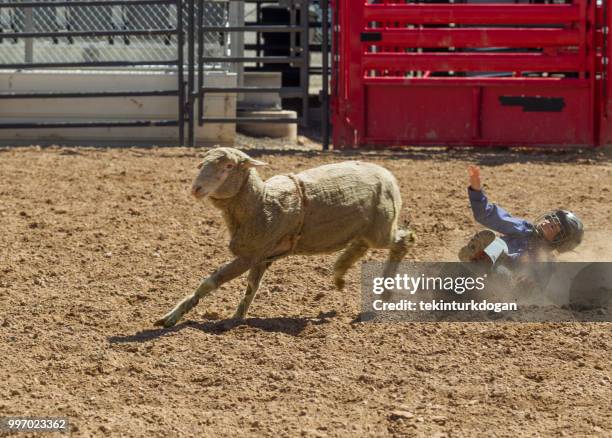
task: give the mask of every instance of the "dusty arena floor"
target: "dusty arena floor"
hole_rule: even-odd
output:
[[[245,287],[244,277],[222,287],[171,330],[154,329],[151,323],[197,286],[200,279],[230,258],[221,215],[205,203],[192,200],[187,192],[203,149],[36,148],[2,148],[0,164],[0,416],[67,416],[74,436],[351,436],[435,436],[442,437],[503,436],[612,436],[612,324],[354,323],[360,307],[359,268],[351,270],[345,292],[335,291],[330,275],[334,257],[290,258],[271,266],[245,323],[233,326],[222,321],[232,313]],[[576,210],[587,222],[587,242],[577,259],[609,260],[612,223],[612,164],[600,153],[553,153],[449,151],[436,149],[363,154],[360,158],[388,167],[400,180],[406,217],[419,235],[407,259],[426,261],[452,260],[462,241],[476,230],[466,198],[466,165],[480,163],[489,196],[516,214],[532,218],[548,207],[566,206]],[[357,154],[253,149],[252,155],[271,164],[261,172],[264,177],[353,158]],[[380,250],[369,254],[368,259],[384,260],[386,253]]]

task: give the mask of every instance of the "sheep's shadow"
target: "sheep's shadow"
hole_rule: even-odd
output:
[[[316,317],[288,317],[266,318],[250,318],[243,320],[230,320],[232,319],[213,321],[197,322],[189,320],[170,328],[142,330],[132,335],[118,336],[111,336],[107,338],[110,344],[141,343],[151,341],[156,339],[188,328],[200,330],[206,333],[220,335],[242,326],[257,329],[268,332],[275,332],[287,334],[293,336],[298,336],[309,325],[319,325],[329,323],[329,319],[338,315],[336,311],[320,312]]]

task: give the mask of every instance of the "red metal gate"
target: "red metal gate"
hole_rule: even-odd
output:
[[[395,1],[335,0],[334,47],[332,85],[333,139],[336,147],[411,145],[540,146],[588,147],[612,142],[612,118],[610,67],[603,59],[611,54],[610,35],[603,30],[610,27],[612,14],[606,0],[599,7],[594,0],[572,0],[565,4],[420,4]]]
[[[597,64],[601,72],[599,86],[597,91],[600,103],[600,128],[599,145],[612,145],[612,66],[611,62],[612,56],[612,38],[610,32],[612,28],[612,0],[603,0],[603,4],[597,10],[597,16],[598,28],[596,34],[596,45],[598,52]]]

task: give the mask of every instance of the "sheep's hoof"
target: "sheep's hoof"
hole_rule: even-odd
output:
[[[338,290],[342,290],[345,286],[345,281],[343,278],[337,277],[335,279],[334,277],[334,282],[335,286]]]
[[[177,315],[170,314],[166,315],[154,323],[155,326],[162,326],[165,328],[169,328],[173,326],[177,323],[178,319]]]
[[[231,319],[233,321],[240,321],[244,320],[246,316],[246,312],[243,312],[239,310],[237,310],[234,314]]]

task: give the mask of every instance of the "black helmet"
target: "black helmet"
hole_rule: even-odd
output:
[[[542,235],[540,224],[545,220],[558,224],[560,228],[559,232],[549,244],[555,249],[561,252],[566,252],[575,249],[582,241],[584,233],[584,227],[582,221],[572,212],[565,210],[555,210],[541,216],[536,222],[536,228],[539,235]]]

